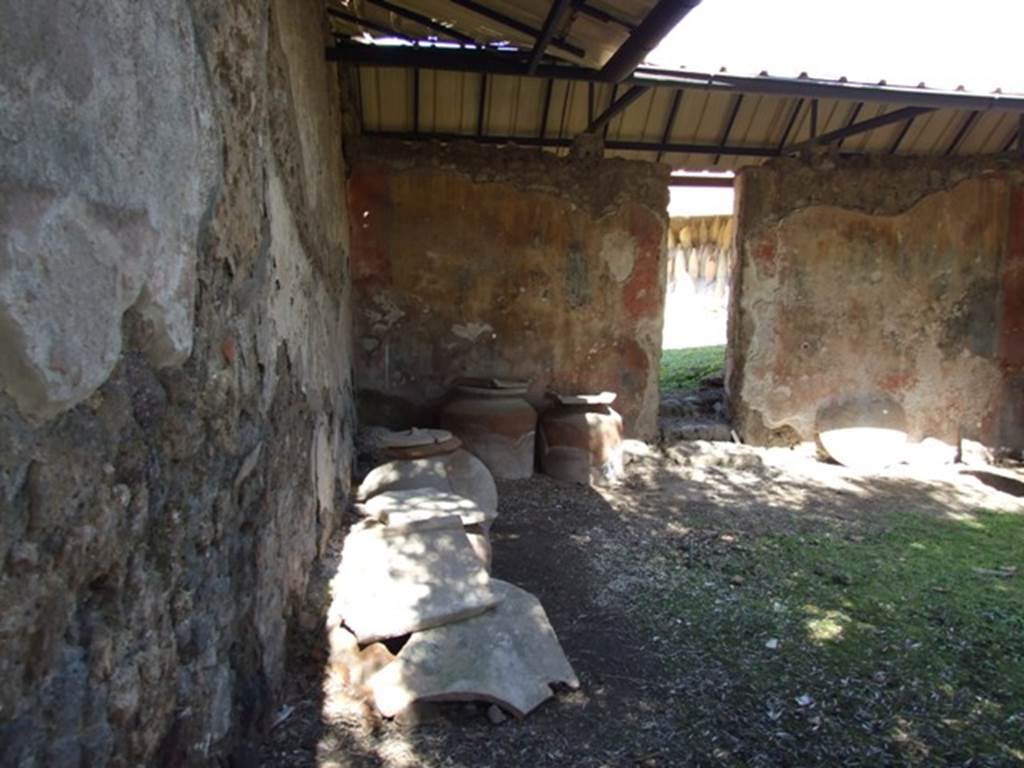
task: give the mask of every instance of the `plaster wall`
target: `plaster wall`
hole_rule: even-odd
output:
[[[303,607],[308,574],[345,505],[350,479],[352,411],[347,219],[337,71],[322,56],[328,38],[322,4],[313,0],[152,0],[111,0],[68,14],[65,2],[0,0],[0,357],[0,760],[3,765],[206,765],[233,753],[238,765],[255,762],[239,749],[280,702],[287,625]]]
[[[459,375],[529,378],[534,404],[543,405],[547,388],[574,391],[614,390],[628,433],[651,437],[657,430],[658,378],[665,285],[667,168],[633,161],[564,159],[535,151],[456,145],[416,145],[362,139],[351,148],[352,259],[356,342],[356,373],[362,421],[400,426],[431,424],[451,381]]]
[[[826,158],[815,161],[783,161],[744,171],[737,188],[739,264],[733,277],[728,379],[732,409],[740,433],[747,442],[766,443],[813,439],[817,409],[833,400],[862,394],[887,393],[904,405],[911,439],[934,437],[954,444],[961,434],[994,445],[1023,448],[1020,417],[1022,356],[1021,222],[1024,218],[1024,171],[1010,159],[837,161]]]

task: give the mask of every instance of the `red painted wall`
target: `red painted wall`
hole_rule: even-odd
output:
[[[464,375],[529,378],[534,402],[541,404],[545,390],[615,391],[628,431],[650,437],[656,430],[658,395],[657,383],[663,307],[667,180],[659,166],[621,161],[576,162],[524,150],[440,150],[389,143],[358,146],[353,153],[349,191],[352,214],[352,267],[357,380],[364,423],[388,423],[393,426],[430,423],[453,378]]]

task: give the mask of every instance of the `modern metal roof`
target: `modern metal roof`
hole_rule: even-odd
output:
[[[623,77],[608,71],[629,47],[634,59],[652,47],[650,22],[670,5],[679,18],[696,3],[640,2],[599,3],[595,0],[530,0],[521,3],[456,0],[353,0],[348,7],[329,0],[339,44],[329,54],[354,66],[363,132],[409,139],[474,140],[487,143],[538,146],[565,153],[576,136],[589,130],[605,134],[606,155],[665,162],[680,170],[732,170],[815,143],[835,145],[844,153],[927,155],[987,154],[1011,151],[1024,128],[1024,97],[807,78],[745,77],[643,67],[632,63]],[[372,38],[391,33],[404,35],[416,44],[381,45]],[[494,14],[510,23],[496,23]]]
[[[380,36],[390,33],[412,40],[436,39],[444,42],[484,46],[501,44],[527,51],[531,50],[553,4],[548,0],[399,0],[328,0],[327,5],[336,31],[346,34]],[[594,68],[601,67],[643,20],[657,0],[627,0],[610,4],[595,0],[577,1],[568,4],[546,51],[550,57]]]

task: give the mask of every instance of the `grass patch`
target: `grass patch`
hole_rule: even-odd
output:
[[[700,687],[702,678],[714,680],[710,701],[739,747],[728,758],[738,764],[760,764],[761,760],[816,764],[819,760],[835,764],[1024,765],[1024,515],[980,513],[968,520],[950,521],[905,514],[891,514],[887,532],[853,540],[834,535],[778,535],[750,542],[728,543],[732,537],[686,538],[667,555],[672,587],[644,601],[643,610],[653,629],[680,625],[682,642],[676,668]],[[708,696],[681,710],[679,718],[708,717]],[[1003,567],[1017,570],[1007,578],[996,575]],[[749,746],[763,744],[763,753]]]
[[[660,386],[662,390],[675,389],[689,389],[696,388],[702,379],[719,371],[724,367],[725,353],[725,346],[697,347],[682,349],[663,349],[660,365]]]

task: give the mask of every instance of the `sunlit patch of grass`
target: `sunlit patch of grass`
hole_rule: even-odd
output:
[[[660,365],[660,386],[662,390],[696,388],[701,380],[719,371],[724,367],[725,353],[725,345],[663,350]]]
[[[685,628],[681,657],[727,671],[740,684],[721,700],[748,722],[751,740],[758,726],[774,733],[775,722],[759,724],[766,702],[813,701],[819,716],[814,737],[831,739],[850,755],[867,748],[884,750],[898,762],[962,763],[973,758],[978,765],[1002,765],[1024,752],[1024,515],[980,511],[960,521],[896,512],[886,515],[884,532],[848,538],[841,535],[775,535],[745,542],[743,548],[717,548],[696,560],[692,551],[673,569],[672,588],[647,596],[649,621],[663,629],[670,621]],[[797,737],[808,721],[807,707],[772,705],[773,716]]]
[[[815,643],[820,643],[839,640],[843,637],[845,628],[850,622],[850,617],[841,611],[835,610],[822,610],[814,606],[804,606],[804,612],[810,616],[805,622],[808,638]]]

